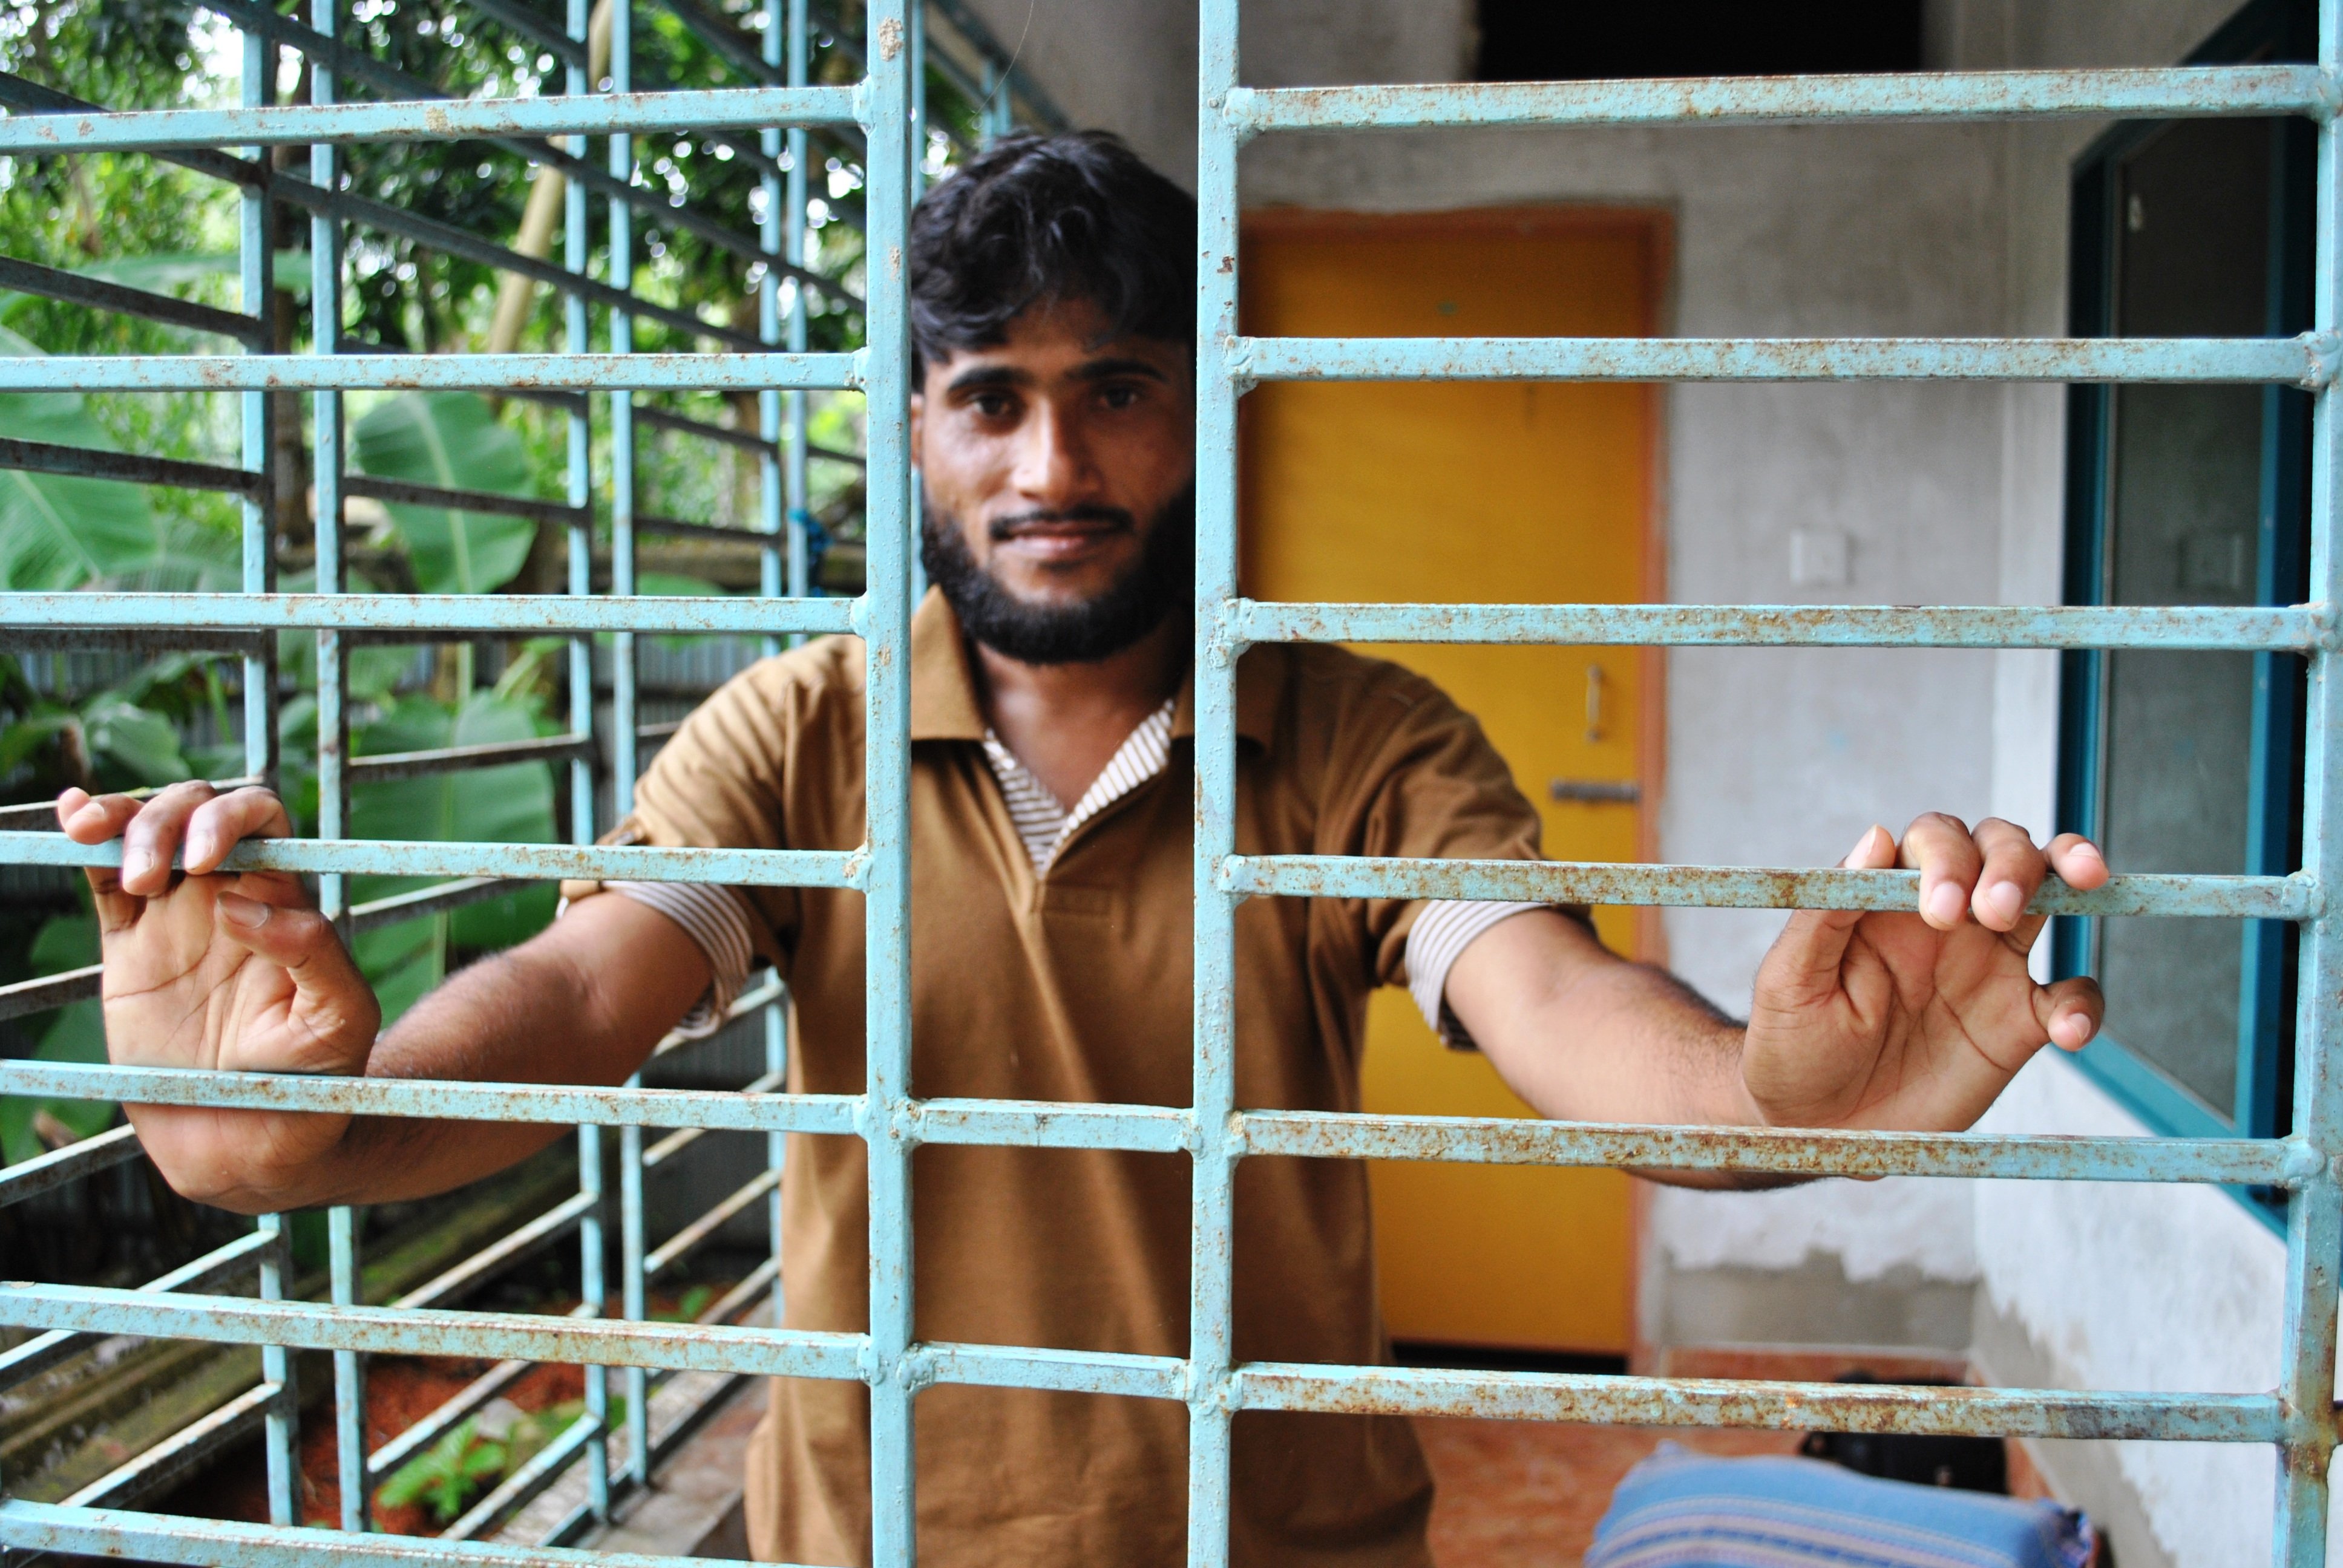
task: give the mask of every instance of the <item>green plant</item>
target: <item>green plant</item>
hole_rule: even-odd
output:
[[[458,1517],[475,1493],[491,1478],[503,1473],[508,1462],[507,1445],[479,1435],[474,1420],[467,1419],[394,1473],[376,1493],[378,1504],[396,1508],[420,1502],[428,1506],[436,1522],[444,1526]]]

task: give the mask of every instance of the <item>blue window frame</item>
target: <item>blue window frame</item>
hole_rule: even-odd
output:
[[[2093,386],[2070,387],[2065,600],[2069,604],[2292,604],[2308,598],[2311,397],[2288,387]],[[2118,869],[2284,875],[2301,865],[2301,757],[2306,695],[2303,660],[2289,653],[2072,650],[2063,655],[2059,825],[2100,838]],[[2298,120],[2127,121],[2101,136],[2077,162],[2072,188],[2071,328],[2077,337],[2279,336],[2302,332],[2311,317],[2316,136]],[[2052,950],[2059,974],[2097,974],[2109,991],[2108,1028],[2082,1055],[2083,1068],[2158,1131],[2191,1135],[2278,1136],[2288,1131],[2298,937],[2284,921],[2060,917]],[[2316,57],[2316,13],[2307,0],[2255,0],[2206,42],[2190,64],[2290,63]],[[2258,1200],[2255,1211],[2276,1221],[2279,1207]]]

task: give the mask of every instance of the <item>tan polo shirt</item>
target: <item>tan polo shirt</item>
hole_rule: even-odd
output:
[[[1181,693],[1168,768],[1077,827],[1038,878],[990,764],[969,652],[949,606],[932,592],[914,616],[911,642],[912,1093],[1186,1106],[1191,1085],[1192,703]],[[1190,1160],[1172,1153],[927,1146],[913,1156],[917,1337],[1181,1357],[1187,1350]],[[1332,648],[1268,646],[1248,651],[1238,672],[1240,852],[1535,859],[1539,821],[1475,722],[1421,676]],[[936,1385],[916,1402],[918,1548],[938,1568],[1181,1563],[1186,1537],[1186,1411],[1169,1401]],[[765,660],[730,681],[689,718],[639,782],[635,811],[609,839],[658,845],[851,849],[864,836],[864,660],[859,641],[837,637]],[[1356,1111],[1366,998],[1377,984],[1402,983],[1412,901],[1252,899],[1236,918],[1237,1100],[1243,1108]],[[1402,1418],[1244,1412],[1235,1420],[1232,1522],[1237,1564],[1426,1568],[1431,1479]],[[1245,1160],[1236,1189],[1235,1350],[1238,1359],[1370,1363],[1389,1359],[1377,1303],[1365,1168],[1357,1161]],[[778,1379],[749,1462],[749,1533],[761,1560],[857,1565],[869,1561],[868,1415],[860,1384]],[[850,1095],[864,1088],[863,908],[852,891],[749,889],[756,948],[789,982],[794,1010],[789,1089]],[[785,1323],[812,1330],[866,1329],[867,1225],[865,1151],[857,1139],[791,1135],[783,1182]]]

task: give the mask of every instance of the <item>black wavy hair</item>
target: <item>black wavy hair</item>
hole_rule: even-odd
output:
[[[1029,133],[1006,136],[925,195],[910,221],[910,320],[916,368],[958,351],[999,346],[1011,322],[1032,305],[1049,300],[1086,300],[1100,308],[1110,326],[1101,342],[1130,335],[1192,346],[1194,328],[1196,209],[1194,200],[1109,132],[1083,131],[1044,136]]]

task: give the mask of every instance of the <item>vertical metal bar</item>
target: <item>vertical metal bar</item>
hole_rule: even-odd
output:
[[[612,528],[612,595],[625,598],[636,592],[635,534],[635,430],[633,392],[623,388],[611,393]],[[619,1131],[622,1314],[635,1321],[648,1316],[643,1269],[645,1251],[640,1128],[628,1125]],[[613,636],[612,782],[615,813],[622,819],[632,808],[638,769],[636,651],[633,634]],[[626,1368],[628,1478],[647,1485],[649,1467],[649,1380],[644,1368]],[[626,202],[614,196],[608,203],[609,281],[614,289],[632,293],[632,210]],[[609,67],[613,93],[631,92],[633,38],[631,0],[613,0]],[[610,136],[608,166],[611,176],[632,184],[634,157],[632,135],[622,131]],[[632,314],[619,308],[609,315],[610,350],[618,354],[634,350]],[[628,1079],[628,1087],[639,1087],[639,1073]]]
[[[760,553],[759,593],[768,598],[782,595],[789,588],[790,548],[789,509],[779,449],[782,429],[781,393],[769,388],[759,392],[759,529],[767,538]],[[785,196],[782,176],[768,172],[759,183],[763,206],[759,227],[759,246],[769,258],[759,284],[759,334],[761,342],[778,347],[782,340],[779,262],[786,256],[788,226],[782,209]],[[781,0],[764,0],[762,58],[769,66],[781,66],[789,42],[784,35],[789,25]],[[777,164],[783,155],[781,128],[770,126],[760,128],[760,150]],[[764,651],[769,657],[780,651],[780,638],[769,636],[764,640]],[[802,286],[792,279],[793,293]]]
[[[1236,660],[1242,649],[1226,642],[1220,610],[1236,594],[1236,384],[1223,347],[1236,331],[1237,146],[1222,116],[1225,93],[1238,84],[1237,0],[1200,0],[1199,85],[1196,548],[1193,930],[1193,1106],[1197,1132],[1192,1180],[1191,1279],[1189,1563],[1195,1568],[1219,1568],[1228,1563],[1232,1415],[1226,1398],[1232,1360],[1232,1251],[1235,1159],[1227,1133],[1234,1102],[1234,899],[1218,888],[1217,869],[1234,850]]]
[[[270,1523],[299,1524],[298,1397],[293,1356],[282,1346],[266,1345],[262,1348],[262,1376],[280,1389],[264,1418],[264,1446]],[[257,1216],[256,1229],[275,1240],[259,1256],[257,1294],[262,1301],[283,1301],[285,1282],[291,1273],[290,1232],[281,1213]]]
[[[867,1377],[870,1386],[873,1563],[907,1568],[914,1554],[913,1390],[902,1374],[912,1332],[911,1149],[899,1119],[910,1093],[909,576],[908,332],[903,256],[909,206],[909,105],[905,0],[872,0],[868,11],[870,81],[866,192],[868,393],[867,585],[861,608],[867,673],[866,1087],[860,1130],[869,1161],[870,1289]]]
[[[924,164],[927,144],[926,41],[926,0],[909,0],[910,129],[908,173],[910,198],[915,203],[925,194]],[[910,476],[909,496],[914,531],[910,564],[911,600],[915,606],[926,594],[928,583],[920,541],[924,509],[920,475],[915,469]]]
[[[580,1292],[584,1302],[598,1316],[607,1310],[605,1196],[601,1129],[588,1124],[578,1129],[579,1191],[598,1199],[579,1224]],[[588,1504],[594,1518],[607,1523],[610,1514],[608,1368],[594,1364],[584,1369],[584,1401],[598,1432],[587,1453]],[[568,500],[574,508],[589,507],[592,497],[589,405],[579,404],[567,415]],[[568,648],[569,729],[573,735],[591,735],[595,724],[591,638],[575,637]],[[584,186],[574,178],[565,184],[564,266],[571,274],[585,275],[590,267],[589,201]],[[569,763],[572,842],[590,845],[598,836],[592,759],[579,757]],[[568,591],[575,597],[591,595],[591,515],[580,511],[568,527]],[[563,299],[566,351],[581,355],[591,348],[586,300],[572,292]],[[590,32],[590,0],[568,0],[567,29],[571,40],[586,45]],[[565,90],[577,96],[591,92],[582,49],[567,69]],[[569,137],[566,149],[581,160],[588,154],[588,138]]]
[[[783,1253],[784,1198],[779,1181],[786,1163],[787,1134],[777,1131],[767,1134],[768,1168],[777,1178],[767,1197],[769,1254],[775,1270],[767,1321],[775,1327],[783,1325],[785,1277],[781,1271]],[[785,994],[763,1010],[766,1073],[777,1081],[787,1066],[788,1001]]]
[[[927,33],[925,0],[912,0],[908,12],[910,66],[910,126],[909,195],[915,202],[925,191],[924,169],[928,146],[928,127],[926,67]]]
[[[265,1345],[261,1351],[262,1378],[280,1390],[264,1417],[264,1449],[270,1523],[298,1523],[298,1400],[293,1357],[280,1345]],[[273,308],[273,207],[266,189],[247,186],[241,189],[239,209],[239,298],[243,312],[266,321]],[[245,771],[277,785],[276,690],[277,664],[273,652],[243,659]],[[273,510],[266,496],[247,494],[242,503],[243,587],[248,593],[274,590]],[[241,464],[246,472],[267,473],[271,443],[270,396],[265,392],[246,392],[240,397]],[[246,107],[265,106],[272,99],[277,48],[257,34],[243,32],[239,100]],[[259,1259],[257,1292],[262,1300],[281,1300],[290,1269],[289,1231],[281,1214],[259,1215],[256,1229],[274,1239]],[[268,150],[255,146],[246,155],[265,163]]]
[[[266,321],[272,309],[274,246],[270,230],[274,209],[265,188],[244,186],[240,192],[239,218],[240,300],[244,313]],[[275,784],[277,752],[275,705],[276,661],[273,651],[243,659],[245,770]],[[275,588],[272,509],[267,497],[247,493],[242,499],[242,579],[246,592],[270,592]],[[267,473],[270,445],[270,395],[248,390],[240,398],[242,467],[248,473]],[[276,48],[259,35],[243,33],[240,101],[246,107],[265,106],[272,96]],[[253,147],[246,155],[266,164],[268,149]]]
[[[792,598],[811,594],[807,445],[809,437],[809,393],[795,389],[783,395],[788,427],[784,485],[788,531],[788,585]],[[803,269],[809,265],[806,218],[809,137],[803,126],[791,126],[786,134],[788,171],[784,186],[784,253],[789,263]],[[807,85],[809,69],[809,31],[807,0],[787,0],[787,82],[793,86]],[[787,323],[787,346],[791,352],[806,352],[808,339],[805,287],[799,280],[791,284]]]
[[[2328,1503],[2328,1473],[2336,1439],[2334,1410],[2338,1262],[2343,1257],[2343,1194],[2335,1179],[2335,1161],[2343,1151],[2343,1049],[2338,1049],[2338,1008],[2343,1008],[2343,916],[2328,911],[2304,930],[2299,983],[2293,1126],[2322,1156],[2319,1179],[2293,1190],[2288,1206],[2288,1259],[2282,1382],[2286,1435],[2279,1467],[2272,1560],[2285,1568],[2309,1568],[2324,1561]],[[2322,886],[2343,872],[2343,802],[2327,799],[2343,764],[2343,674],[2334,651],[2321,648],[2310,656],[2303,813],[2304,869]],[[2343,408],[2331,387],[2318,392],[2315,405],[2311,481],[2311,589],[2314,594],[2343,590],[2337,546],[2338,460],[2343,462]],[[2331,119],[2318,126],[2313,327],[2331,332],[2343,313],[2343,246],[2338,246],[2338,224],[2343,224],[2343,128]],[[2318,59],[2330,69],[2343,63],[2343,0],[2320,0]]]
[[[354,1351],[333,1352],[341,1529],[349,1532],[365,1532],[370,1528],[370,1500],[367,1488],[363,1357]],[[340,1205],[328,1211],[330,1292],[333,1304],[341,1308],[357,1304],[357,1251],[354,1210]]]
[[[318,838],[346,837],[347,799],[347,759],[346,651],[340,632],[321,632],[317,638]],[[318,391],[313,398],[317,591],[332,595],[344,590],[341,524],[342,398],[337,391]],[[336,1352],[334,1364],[341,1527],[358,1533],[369,1529],[370,1500],[367,1484],[364,1359],[355,1352]],[[341,233],[337,220],[321,214],[311,220],[311,350],[319,355],[336,354],[339,347]],[[336,1305],[355,1304],[357,1298],[356,1220],[347,1206],[329,1210],[330,1288]],[[339,189],[339,151],[328,143],[311,148],[311,180],[321,190]],[[322,910],[347,928],[347,904],[345,879],[337,873],[318,878]],[[314,55],[309,61],[312,104],[329,105],[336,99],[334,73]],[[312,0],[311,26],[327,38],[338,37],[337,0]]]

